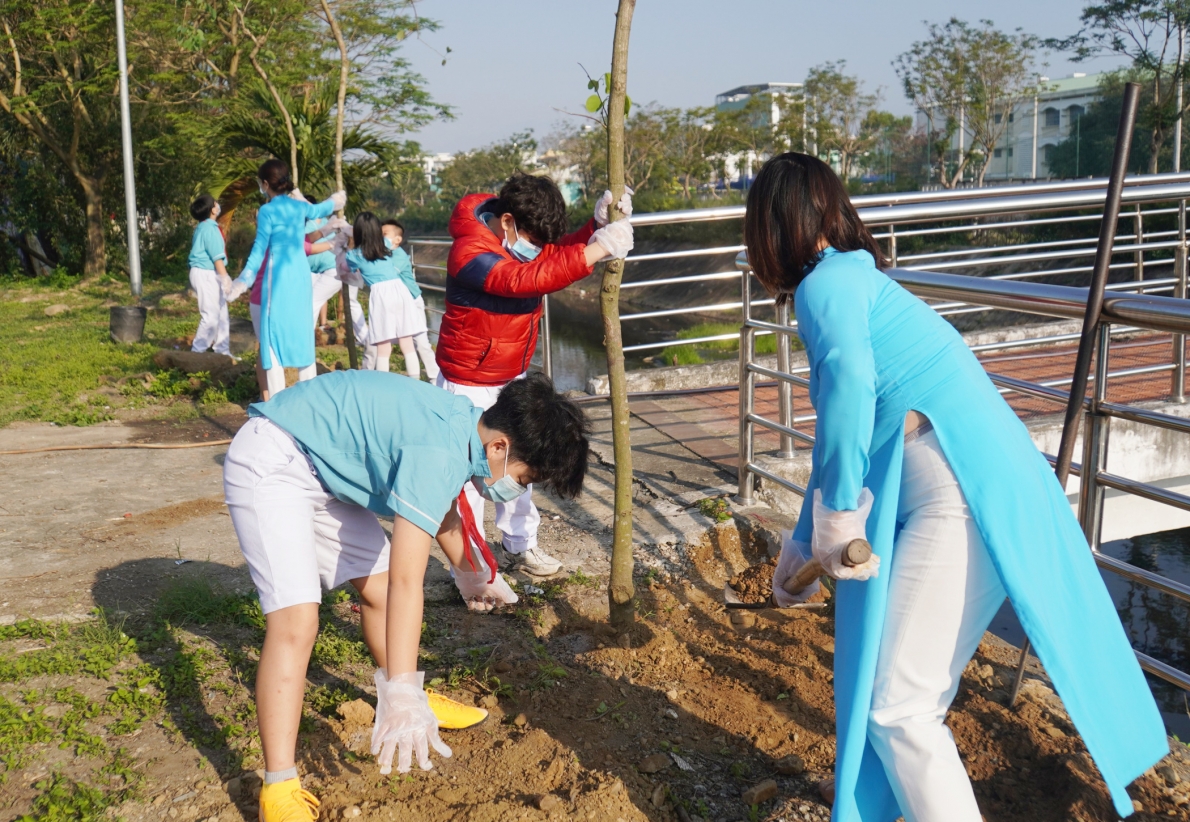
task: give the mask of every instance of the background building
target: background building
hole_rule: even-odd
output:
[[[1079,138],[1079,123],[1089,106],[1099,98],[1099,84],[1103,75],[1076,73],[1068,77],[1055,80],[1041,78],[1045,91],[1033,98],[1020,101],[1008,114],[1009,122],[991,158],[985,181],[1001,181],[1045,179],[1050,177],[1049,158],[1054,146],[1070,137]],[[952,139],[951,149],[957,151],[972,144],[971,131],[966,130],[962,135],[957,133]],[[941,129],[945,124],[940,117],[930,125]],[[975,179],[977,168],[969,168],[967,179]],[[919,116],[919,122],[924,126],[928,118]]]

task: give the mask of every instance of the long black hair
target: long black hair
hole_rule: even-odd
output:
[[[381,224],[379,220],[373,213],[365,211],[358,214],[353,222],[353,239],[355,248],[361,251],[364,258],[369,261],[390,257],[392,252],[385,244]]]
[[[818,243],[823,239],[837,251],[868,250],[879,268],[884,269],[888,263],[880,247],[859,217],[842,182],[828,165],[815,157],[795,152],[787,152],[772,158],[763,165],[749,191],[745,219],[744,236],[749,262],[759,281],[780,304],[791,299],[798,286],[823,257]]]

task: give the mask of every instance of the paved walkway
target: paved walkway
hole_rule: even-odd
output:
[[[738,460],[739,396],[736,387],[719,391],[635,400],[630,403],[633,414],[707,460],[734,474]],[[995,352],[979,358],[989,372],[1038,383],[1071,379],[1078,345],[1071,344],[1013,352]],[[1110,371],[1115,372],[1172,363],[1172,337],[1166,333],[1133,337],[1113,343],[1109,360]],[[1132,403],[1167,400],[1171,393],[1171,375],[1169,370],[1111,378],[1108,387],[1108,400],[1121,403]],[[1010,392],[1005,397],[1023,420],[1062,412],[1061,404]],[[755,393],[754,412],[770,420],[778,420],[777,387],[764,383]],[[779,446],[778,434],[756,427],[756,453],[776,450]],[[813,415],[806,389],[794,386],[794,417]],[[794,425],[797,430],[813,435],[813,420]],[[809,447],[797,442],[799,448]]]

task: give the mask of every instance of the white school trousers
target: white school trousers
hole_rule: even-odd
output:
[[[374,368],[375,356],[375,348],[371,344],[366,318],[358,299],[359,287],[349,285],[349,295],[350,311],[356,343],[364,349],[364,361],[363,366],[365,370]],[[324,304],[336,294],[340,294],[343,283],[336,275],[334,269],[324,272],[312,274],[313,296],[313,312],[315,324],[317,324],[319,312]]]
[[[970,782],[945,719],[964,670],[1006,594],[934,431],[906,441],[897,518],[901,528],[892,553],[887,610],[879,652],[867,735],[882,762],[906,822],[980,822],[981,818]]]
[[[532,483],[525,492],[510,503],[495,503],[496,527],[501,532],[504,549],[507,553],[518,554],[536,548],[540,515],[532,500]],[[452,383],[440,373],[436,376],[435,384],[451,393],[467,397],[478,408],[486,410],[495,403],[502,386],[471,386]],[[479,528],[484,529],[484,500],[469,481],[463,486]]]
[[[228,307],[217,274],[214,270],[191,267],[189,274],[190,283],[196,294],[200,316],[200,321],[193,340],[192,352],[204,352],[211,348],[216,353],[230,356],[229,339],[229,318]]]
[[[265,614],[297,604],[321,602],[321,588],[331,589],[351,580],[387,572],[389,565],[390,542],[374,514],[363,507],[337,499],[321,483],[309,459],[289,434],[264,417],[253,417],[239,430],[228,450],[224,464],[225,502]]]

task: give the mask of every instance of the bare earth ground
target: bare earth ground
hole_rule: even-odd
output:
[[[322,819],[495,820],[562,818],[601,820],[824,820],[830,816],[815,787],[833,768],[832,619],[827,613],[758,611],[733,621],[719,601],[725,579],[766,557],[752,517],[738,511],[720,525],[698,514],[692,505],[728,480],[685,449],[642,425],[636,427],[639,559],[638,623],[618,636],[605,623],[610,477],[604,408],[588,406],[599,430],[587,495],[576,504],[541,498],[543,547],[565,560],[565,573],[550,581],[518,579],[524,601],[506,614],[470,615],[459,603],[439,558],[431,562],[421,660],[435,688],[463,702],[491,705],[492,717],[475,729],[443,733],[455,753],[430,772],[381,778],[368,752],[372,669],[359,637],[357,608],[345,592],[327,595],[322,630],[311,667],[299,756],[306,785],[322,799]],[[222,499],[219,447],[168,451],[83,451],[2,457],[7,483],[0,518],[0,822],[16,819],[254,820],[261,763],[251,696],[262,623]],[[988,637],[968,670],[949,720],[988,821],[1116,819],[1097,773],[1043,674],[1035,671],[1016,709],[1005,707],[1014,649]],[[78,442],[187,441],[226,437],[242,417],[183,423],[105,424],[82,429],[23,423],[0,430],[0,449]],[[1188,819],[1189,752],[1178,744],[1175,753],[1131,788],[1142,820]],[[741,795],[770,778],[776,794],[750,807]]]

